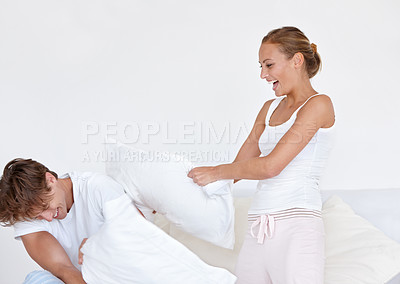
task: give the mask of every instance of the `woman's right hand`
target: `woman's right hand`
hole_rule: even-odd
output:
[[[219,179],[218,176],[217,168],[215,167],[198,167],[193,169],[189,172],[187,176],[193,179],[194,182],[200,186],[204,186]]]

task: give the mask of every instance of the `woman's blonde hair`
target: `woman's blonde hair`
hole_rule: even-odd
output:
[[[283,53],[290,59],[297,53],[299,52],[303,54],[305,61],[305,68],[308,74],[309,78],[314,77],[321,68],[322,66],[320,55],[317,51],[317,47],[314,43],[310,43],[309,39],[306,37],[302,31],[295,27],[291,27],[287,26],[270,31],[263,39],[261,44],[266,43],[278,44],[281,52]]]

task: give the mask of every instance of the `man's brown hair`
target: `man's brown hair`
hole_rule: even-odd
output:
[[[40,213],[48,208],[52,196],[51,191],[46,182],[46,171],[58,178],[57,174],[51,171],[44,165],[31,159],[24,159],[18,158],[9,162],[5,167],[0,182],[0,224],[3,226],[10,226],[20,221],[25,221],[33,219]]]

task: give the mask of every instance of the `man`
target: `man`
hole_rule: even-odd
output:
[[[103,209],[106,202],[116,199],[125,193],[122,186],[109,177],[101,174],[93,173],[84,173],[70,172],[60,177],[42,164],[30,159],[14,159],[5,166],[0,182],[0,222],[4,226],[14,226],[16,239],[21,239],[29,255],[43,268],[66,283],[85,283],[80,270],[82,259],[79,249],[83,241],[97,232],[104,223]]]
[[[85,248],[92,247],[95,243],[98,248],[104,245],[104,240],[108,240],[107,255],[111,252],[115,257],[109,259],[99,258],[95,251],[87,252],[86,264],[82,267],[86,273],[87,281],[102,283],[95,275],[103,273],[109,265],[117,268],[102,274],[113,283],[185,283],[200,284],[207,283],[232,284],[236,281],[236,277],[223,268],[213,267],[203,262],[200,258],[160,229],[142,218],[141,213],[137,208],[131,207],[132,202],[125,194],[123,187],[111,178],[102,174],[70,172],[60,177],[43,165],[30,159],[14,159],[6,165],[0,181],[0,224],[7,226],[14,226],[16,239],[21,239],[28,253],[45,271],[30,273],[25,280],[24,284],[86,283],[80,270],[84,255],[79,250],[87,238],[92,238]]]

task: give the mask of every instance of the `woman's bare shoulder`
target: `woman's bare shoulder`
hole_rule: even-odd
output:
[[[302,108],[301,111],[306,110],[308,110],[312,108],[315,112],[316,109],[326,110],[333,109],[333,103],[331,99],[328,95],[322,94],[320,94],[310,98]]]
[[[264,103],[262,109],[260,110],[265,112],[265,115],[268,111],[272,103],[275,99],[271,99],[269,100],[268,100]]]
[[[271,104],[274,100],[275,99],[270,99],[272,100],[269,100],[264,103],[257,116],[256,122],[264,122],[266,115]]]
[[[324,94],[320,94],[309,99],[307,102],[299,112],[298,117],[311,115],[321,122],[321,127],[329,127],[333,125],[335,121],[335,115],[333,103],[331,99],[328,95]]]

